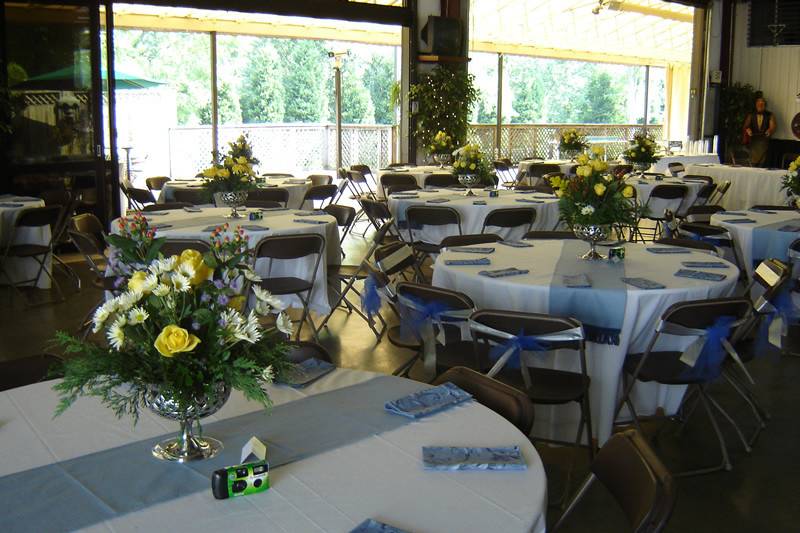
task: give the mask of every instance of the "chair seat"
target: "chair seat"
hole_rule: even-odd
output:
[[[276,277],[262,280],[259,285],[264,289],[275,295],[279,295],[294,294],[311,290],[313,283],[303,279],[292,277]]]
[[[367,274],[364,269],[362,269],[360,265],[327,265],[328,276],[335,276],[341,278],[349,278],[355,276],[359,280],[367,278]]]
[[[28,244],[17,244],[9,247],[8,252],[8,256],[19,257],[30,257],[44,255],[50,252],[50,248],[46,245]]]
[[[704,379],[691,377],[687,375],[692,368],[680,361],[683,352],[677,351],[655,351],[650,353],[643,367],[639,373],[637,379],[643,382],[649,382],[653,381],[664,384],[689,384],[704,383]],[[643,354],[627,354],[623,367],[624,372],[633,375],[642,358]]]
[[[567,371],[529,367],[529,371],[532,381],[532,387],[529,391],[525,389],[520,370],[516,368],[505,368],[496,378],[503,382],[527,393],[533,403],[557,405],[572,402],[580,402],[589,389],[591,380],[588,376],[584,378],[580,373]]]
[[[480,343],[477,347],[478,351],[477,358],[475,352],[475,344],[471,340],[467,341],[461,341],[449,342],[445,345],[436,344],[437,374],[442,373],[451,368],[458,366],[463,366],[482,373],[490,371],[491,365],[488,355],[488,349],[484,343]]]
[[[414,350],[420,350],[421,344],[414,335],[404,335],[401,326],[397,325],[390,327],[387,331],[387,337],[392,344],[398,347]]]

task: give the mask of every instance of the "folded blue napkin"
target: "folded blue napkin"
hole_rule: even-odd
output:
[[[416,194],[402,194],[396,193],[391,195],[391,198],[396,199],[415,199],[420,197]]]
[[[427,203],[437,204],[441,203],[445,203],[450,201],[450,199],[444,198],[436,198],[434,199],[428,200]]]
[[[475,200],[474,202],[473,200],[473,205],[487,205],[487,202],[484,200]]]
[[[778,228],[778,231],[785,232],[800,232],[800,226],[799,226],[788,224]]]
[[[299,210],[295,212],[296,217],[297,216],[315,216],[324,215],[328,214],[325,211],[321,210],[305,211],[307,210]]]
[[[372,519],[367,519],[354,528],[350,533],[409,533],[400,529]]]
[[[681,264],[688,268],[729,268],[729,265],[723,262],[717,261],[682,261]],[[800,228],[797,229],[800,230]]]
[[[645,278],[640,277],[636,277],[630,278],[624,277],[620,279],[625,283],[636,287],[641,289],[648,290],[661,289],[665,288],[665,285]]]
[[[250,231],[267,231],[270,229],[267,227],[262,226],[258,225],[250,224],[248,225],[242,225],[241,228]]]
[[[477,259],[449,259],[444,261],[445,265],[452,266],[469,266],[488,265],[492,264],[489,258],[479,258]]]
[[[775,213],[777,212],[768,210],[753,208],[752,207],[749,211],[751,212],[763,214],[777,214]]]
[[[0,202],[0,207],[7,208],[17,208],[22,207],[25,205],[21,203],[18,203],[2,202],[1,204]]]
[[[170,224],[159,223],[161,224],[150,225],[151,229],[155,229],[155,230],[171,228],[173,226]]]
[[[715,281],[720,281],[726,279],[727,276],[723,274],[713,273],[687,269],[679,269],[674,275],[678,277],[683,277],[702,280]]]
[[[327,224],[328,222],[323,220],[303,219],[294,219],[293,221],[297,223],[312,224],[312,225]]]
[[[717,213],[718,215],[729,216],[729,215],[734,216],[746,216],[746,213],[741,211],[725,211]]]
[[[540,204],[545,202],[543,200],[539,200],[523,198],[518,198],[514,200],[516,201],[514,202],[527,203]]]
[[[473,247],[457,246],[455,247],[449,247],[446,249],[450,252],[464,253],[481,254],[490,254],[494,252],[496,248],[490,247]]]
[[[691,250],[684,248],[672,246],[667,246],[665,247],[646,247],[646,251],[657,254],[686,254],[691,253]]]
[[[726,223],[739,224],[747,224],[756,223],[756,221],[752,219],[748,218],[739,218],[735,219],[729,219],[722,221]]]
[[[438,386],[420,391],[415,393],[386,403],[384,407],[387,412],[415,419],[422,418],[471,399],[471,395],[450,382]]]
[[[198,212],[202,212],[202,209],[198,207],[194,206],[186,206],[188,207],[183,207],[183,210],[186,212],[193,213]]]
[[[334,365],[326,361],[314,358],[309,358],[296,365],[292,371],[287,374],[289,375],[285,377],[279,382],[287,384],[294,388],[301,388],[305,387],[336,369]]]
[[[446,471],[467,470],[516,471],[526,470],[527,466],[521,453],[519,446],[499,447],[449,447],[427,446],[422,449],[424,469],[429,470]]]
[[[497,243],[508,247],[519,248],[526,248],[533,247],[534,245],[526,242],[516,241],[510,241],[504,240]]]
[[[492,278],[497,278],[520,275],[524,275],[529,273],[529,270],[525,269],[518,269],[515,267],[510,267],[508,268],[489,271],[485,270],[479,272],[479,276],[480,275]]]
[[[576,275],[564,275],[563,280],[564,286],[571,288],[587,288],[592,286],[591,280],[589,278],[586,274],[580,274]]]

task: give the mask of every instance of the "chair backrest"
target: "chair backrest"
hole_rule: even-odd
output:
[[[289,194],[288,189],[277,187],[275,188],[259,188],[248,191],[247,198],[248,200],[269,201],[273,201],[281,203],[285,207],[289,198]]]
[[[416,183],[410,184],[403,184],[393,185],[383,188],[386,196],[401,192],[412,191],[420,190],[420,188]]]
[[[90,269],[98,278],[103,277],[104,274],[92,258],[92,256],[99,255],[103,255],[103,246],[98,240],[96,236],[90,233],[86,233],[72,229],[68,229],[67,232],[73,244],[83,256]]]
[[[683,163],[679,162],[669,162],[668,165],[668,169],[671,175],[675,177],[680,173],[685,171],[685,167]]]
[[[534,336],[551,335],[571,330],[582,329],[582,323],[572,318],[556,317],[544,314],[497,310],[479,310],[472,314],[470,321],[498,331],[515,336]],[[549,346],[554,349],[559,348],[579,350],[583,347],[584,341],[581,335],[581,339],[548,342]],[[476,341],[491,341],[503,344],[507,339],[476,329],[472,329],[473,337]]]
[[[160,252],[163,256],[168,257],[175,255],[180,255],[183,251],[188,249],[195,250],[201,253],[207,253],[210,249],[210,244],[205,241],[193,239],[167,239],[161,247]]]
[[[716,185],[713,183],[705,185],[699,190],[694,203],[693,206],[705,205],[716,190]]]
[[[318,234],[309,233],[305,234],[279,235],[266,237],[257,244],[255,254],[257,258],[286,259],[296,259],[314,254],[321,255],[324,253],[325,245],[325,238]]]
[[[271,200],[253,200],[247,199],[245,202],[245,207],[251,208],[270,209],[280,208],[284,207],[282,203],[277,201]]]
[[[358,165],[351,165],[350,169],[357,172],[361,173],[365,178],[368,176],[372,177],[372,172],[369,166],[361,164],[356,164]]]
[[[689,207],[686,212],[686,221],[690,222],[709,223],[712,215],[725,210],[722,206],[704,204],[706,205],[694,205]]]
[[[661,322],[665,324],[673,324],[692,329],[705,329],[713,325],[719,317],[730,316],[737,320],[744,318],[752,311],[752,303],[746,298],[737,297],[735,298],[725,298],[687,301],[677,303],[670,306],[661,316]],[[670,334],[680,335],[679,332],[670,331]],[[690,332],[685,335],[694,335]],[[663,327],[659,323],[659,328]]]
[[[551,179],[556,177],[560,178],[564,178],[565,177],[564,173],[560,172],[553,172],[545,174],[541,176],[543,184],[550,186],[552,186],[551,183]]]
[[[683,185],[671,184],[661,184],[654,187],[650,194],[650,198],[669,199],[680,199],[684,198],[687,192],[687,187]]]
[[[697,250],[711,253],[717,256],[717,249],[713,244],[706,242],[697,240],[680,238],[662,238],[654,241],[654,245],[666,245]]]
[[[460,216],[458,212],[454,208],[439,206],[430,206],[412,205],[407,208],[406,213],[406,218],[408,226],[409,236],[410,241],[414,241],[412,233],[414,229],[418,229],[427,225],[431,226],[454,225],[458,226],[458,234],[462,234]]]
[[[534,230],[526,233],[523,238],[527,240],[554,240],[577,239],[579,238],[573,232],[569,231],[552,231]]]
[[[643,436],[637,430],[628,430],[613,435],[599,451],[591,466],[591,472],[608,490],[623,510],[633,531],[642,533],[662,531],[669,520],[676,501],[676,487],[673,477]]]
[[[289,362],[297,364],[307,360],[313,358],[327,362],[332,363],[332,358],[328,350],[316,342],[304,341],[292,341],[287,343],[288,347],[287,358]]]
[[[387,276],[392,276],[416,265],[416,259],[410,246],[402,242],[394,242],[378,247],[374,252],[373,257],[379,270]]]
[[[528,175],[533,178],[540,178],[544,175],[550,173],[559,172],[561,171],[560,166],[556,164],[540,163],[533,162],[529,163],[526,170]]]
[[[57,356],[48,354],[42,354],[9,360],[0,362],[0,391],[3,391],[36,383],[48,379],[53,379],[57,376],[50,376],[51,366],[61,363],[62,360]]]
[[[404,296],[414,300],[423,304],[430,304],[434,303],[439,304],[450,310],[467,310],[474,309],[474,303],[468,296],[460,292],[442,288],[410,282],[403,281],[397,284],[396,289],[398,296]]]
[[[318,201],[333,200],[338,191],[338,186],[331,184],[319,185],[309,187],[304,196],[303,203],[307,201]]]
[[[613,166],[611,170],[615,177],[619,178],[623,176],[632,172],[633,170],[633,166],[629,164],[622,164]]]
[[[385,203],[367,199],[360,199],[359,202],[365,214],[376,227],[380,227],[384,221],[391,219],[392,215]]]
[[[173,192],[174,200],[183,203],[188,203],[192,205],[202,205],[210,202],[211,198],[209,193],[205,189],[199,188],[194,189],[184,188],[175,188]]]
[[[38,193],[39,197],[43,200],[46,206],[57,206],[66,207],[71,203],[72,197],[71,193],[65,190],[49,189],[50,190],[45,190]]]
[[[521,208],[508,208],[496,209],[487,214],[484,220],[482,232],[489,226],[507,228],[525,227],[526,232],[530,230],[536,219],[536,209],[531,207],[525,207]]]
[[[762,298],[768,302],[772,303],[776,297],[791,277],[791,268],[786,264],[776,259],[768,259],[763,261],[754,269],[752,285],[758,288],[758,291],[750,290],[751,298],[756,306],[756,297]]]
[[[136,204],[143,206],[144,204],[155,203],[155,198],[150,190],[146,189],[135,188],[131,187],[132,188],[128,188],[128,197]]]
[[[449,369],[434,380],[432,384],[437,385],[449,382],[471,394],[476,401],[503,417],[515,426],[526,436],[530,433],[534,420],[534,406],[526,394],[501,382],[466,367],[454,367]]]
[[[55,226],[58,222],[64,207],[58,205],[51,206],[36,207],[23,210],[19,212],[15,221],[15,227],[32,227]]]
[[[165,176],[158,176],[156,177],[151,177],[146,179],[145,181],[147,188],[151,191],[155,190],[159,191],[163,188],[166,183],[170,181],[170,178]]]
[[[312,186],[327,185],[331,185],[333,180],[331,176],[322,174],[313,174],[308,176],[307,180],[309,180],[312,182]]]
[[[737,165],[748,166],[752,166],[751,155],[749,149],[745,147],[741,147],[732,151],[731,156],[733,163]]]
[[[425,177],[424,183],[425,187],[449,187],[456,186],[460,185],[457,176],[453,174],[432,174]]]
[[[330,204],[322,209],[337,220],[337,226],[342,227],[348,227],[352,224],[356,217],[357,213],[353,207],[337,204]]]
[[[682,178],[683,180],[696,181],[703,181],[707,184],[711,184],[715,182],[710,176],[690,174],[685,174]]]
[[[682,214],[682,208],[688,189],[685,185],[664,184],[654,186],[651,192],[646,205],[648,211],[645,217],[653,219],[664,219],[666,211]]]
[[[152,204],[145,206],[143,206],[142,211],[145,212],[156,212],[160,211],[182,209],[186,207],[191,207],[192,204],[184,202],[166,202],[161,204]]]
[[[398,173],[383,173],[380,177],[381,186],[385,189],[392,186],[403,185],[418,185],[413,175]]]
[[[71,222],[71,227],[77,231],[94,235],[94,236],[101,237],[105,231],[105,229],[99,219],[93,213],[82,213],[72,217]]]
[[[466,246],[480,244],[486,244],[495,243],[503,240],[500,236],[492,233],[483,233],[479,234],[454,235],[447,236],[441,241],[440,246],[444,248],[458,246]]]
[[[554,194],[554,188],[550,185],[544,183],[540,183],[531,187],[527,190],[532,190],[540,193],[547,194]],[[526,190],[521,187],[519,186],[514,188],[520,190]]]

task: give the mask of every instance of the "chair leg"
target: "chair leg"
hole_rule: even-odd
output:
[[[702,468],[673,474],[676,477],[684,477],[701,474],[714,472],[722,470],[730,471],[732,467],[729,457],[726,444],[717,421],[713,414],[706,395],[703,385],[699,385],[698,390],[699,398],[704,408],[713,428],[718,440],[722,458],[720,465],[713,467]]]
[[[79,292],[81,289],[81,280],[73,268],[68,265],[57,255],[53,254],[53,259],[59,263],[59,264],[75,282],[76,288]]]
[[[717,410],[732,426],[736,432],[746,452],[749,453],[752,451],[750,446],[747,440],[744,436],[740,428],[733,419],[712,396],[708,395],[708,400]]]
[[[581,404],[581,408],[584,413],[585,424],[587,433],[587,439],[590,464],[594,459],[595,453],[595,449],[593,437],[592,421],[591,417],[590,404],[587,391]]]
[[[752,411],[757,423],[755,430],[747,442],[752,447],[760,435],[761,431],[766,428],[766,421],[762,417],[757,405],[749,396],[724,370],[722,375],[737,393],[748,405]]]

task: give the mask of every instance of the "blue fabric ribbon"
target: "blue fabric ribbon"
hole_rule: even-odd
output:
[[[721,316],[710,327],[706,328],[707,333],[703,347],[696,361],[694,366],[686,369],[682,372],[681,377],[689,379],[700,379],[704,381],[712,381],[720,376],[722,368],[722,364],[727,354],[722,343],[722,339],[727,339],[730,335],[733,323],[736,321],[735,317],[729,316]]]
[[[377,287],[378,286],[376,276],[371,273],[365,280],[361,300],[362,311],[370,318],[379,312],[382,305],[381,297]]]
[[[409,296],[404,296],[403,298],[412,302],[414,307],[406,306],[408,311],[401,313],[401,335],[404,339],[413,336],[420,339],[423,336],[422,329],[425,323],[430,319],[437,319],[444,313],[453,309],[440,301],[425,302]]]
[[[490,351],[489,356],[492,363],[498,361],[504,353],[513,348],[513,353],[506,363],[506,367],[519,369],[521,365],[521,361],[520,356],[522,351],[532,351],[539,352],[552,350],[549,343],[539,341],[535,336],[525,336],[521,330],[519,335],[508,339],[505,343],[494,346]]]
[[[771,326],[775,318],[780,317],[783,321],[785,327],[797,321],[798,317],[798,311],[791,297],[792,291],[788,284],[775,296],[771,303],[774,308],[772,312],[765,314],[762,318],[754,345],[755,355],[759,357],[766,353],[771,352],[777,354],[778,352],[770,349],[769,332]]]

